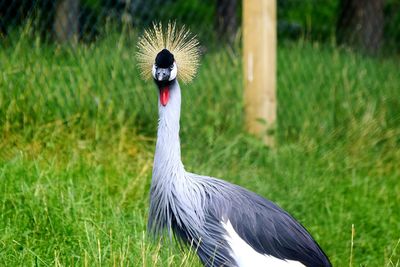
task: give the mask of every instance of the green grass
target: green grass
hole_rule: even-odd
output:
[[[46,44],[29,37],[29,32],[24,32],[19,38],[4,43],[0,53],[0,265],[7,266],[83,266],[196,266],[200,264],[192,252],[181,253],[177,247],[149,240],[145,233],[151,172],[157,120],[156,91],[153,84],[141,81],[135,66],[135,36],[110,34],[108,38],[90,45],[78,45],[73,53],[69,48]],[[277,148],[272,151],[244,132],[240,49],[209,50],[204,54],[198,77],[192,84],[183,86],[183,98],[181,135],[183,159],[187,170],[223,178],[246,187],[276,202],[291,213],[306,226],[337,266],[374,266],[399,266],[400,256],[400,110],[400,82],[398,60],[366,58],[349,51],[341,51],[329,46],[301,42],[284,44],[279,47],[278,102]]]

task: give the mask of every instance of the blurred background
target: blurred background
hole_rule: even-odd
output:
[[[196,34],[204,38],[217,36],[231,42],[240,37],[242,10],[241,0],[218,0],[192,1],[168,0],[164,1],[126,0],[61,0],[57,1],[43,0],[1,0],[0,5],[1,18],[0,28],[3,38],[11,35],[29,21],[33,31],[47,41],[54,40],[64,42],[73,39],[77,41],[92,42],[104,37],[104,30],[107,24],[114,24],[120,31],[123,26],[139,29],[150,24],[154,21],[167,21],[172,19],[189,26],[195,30]],[[317,0],[302,1],[296,0],[278,0],[277,4],[278,8],[278,30],[280,40],[297,40],[302,38],[327,42],[334,42],[339,45],[357,46],[372,54],[379,53],[383,48],[395,52],[399,50],[400,33],[398,25],[400,21],[399,9],[400,3],[396,0],[359,1],[355,0],[331,0],[322,2]],[[214,40],[210,40],[203,45],[208,45]]]
[[[336,266],[399,266],[400,254],[400,99],[400,0],[277,0],[277,120],[273,135],[276,140],[276,149],[268,149],[261,141],[246,133],[244,125],[242,41],[242,0],[0,0],[0,265],[8,266],[27,265],[44,266],[48,265],[198,266],[198,261],[189,251],[184,254],[149,241],[145,234],[149,189],[157,123],[157,93],[152,83],[140,80],[135,59],[137,36],[154,21],[172,21],[188,26],[200,39],[202,55],[200,70],[193,83],[183,86],[183,98],[181,134],[183,160],[188,170],[223,178],[246,187],[276,202],[300,220],[319,242]]]

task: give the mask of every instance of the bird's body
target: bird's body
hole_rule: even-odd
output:
[[[194,174],[186,171],[181,159],[179,132],[180,124],[181,92],[177,77],[177,68],[179,74],[179,62],[175,62],[173,54],[166,48],[158,52],[152,67],[152,75],[158,87],[159,97],[158,105],[159,111],[159,120],[150,196],[150,206],[148,228],[155,235],[161,234],[166,230],[187,244],[193,246],[205,266],[253,267],[262,266],[287,267],[291,266],[326,267],[331,266],[327,257],[303,226],[286,212],[273,203],[256,194],[238,186],[216,178]],[[152,40],[151,35],[147,33],[146,42]],[[139,58],[152,58],[146,54]],[[162,38],[165,43],[169,44],[167,35],[167,41]],[[159,32],[156,26],[156,37]]]
[[[169,88],[169,98],[168,105],[164,106],[159,102],[159,121],[153,171],[149,220],[149,227],[154,233],[159,234],[165,229],[172,230],[175,235],[195,248],[202,262],[207,266],[330,266],[326,256],[304,228],[287,213],[276,205],[258,195],[238,186],[219,179],[186,172],[180,157],[179,125],[181,94],[178,82],[174,81]]]

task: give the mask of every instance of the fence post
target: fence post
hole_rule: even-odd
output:
[[[56,39],[60,42],[72,41],[72,43],[76,42],[78,37],[79,23],[79,0],[57,0],[56,3],[56,8],[54,26],[54,31]]]
[[[276,19],[276,0],[243,0],[243,42],[244,70],[244,95],[246,118],[246,127],[249,132],[258,136],[261,136],[266,144],[272,146],[274,145],[274,136],[266,133],[275,127],[276,115],[276,47],[277,43],[276,30],[277,26]]]

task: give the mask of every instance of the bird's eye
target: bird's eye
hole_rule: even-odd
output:
[[[171,72],[172,71],[174,66],[172,64],[169,68]]]

